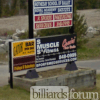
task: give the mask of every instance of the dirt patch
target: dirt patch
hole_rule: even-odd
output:
[[[83,71],[88,69],[82,68],[77,69],[79,70],[73,71],[68,71],[63,68],[58,68],[56,69],[52,69],[45,71],[38,72],[38,75],[42,78],[46,78],[56,76],[65,74],[69,74],[70,72],[70,74],[76,72],[78,72]],[[22,76],[18,76],[18,77],[25,78],[25,75],[20,75]]]
[[[63,68],[59,68],[57,69],[52,69],[47,71],[39,72],[38,74],[44,78],[56,76],[66,74],[77,72],[79,72],[87,69],[79,68],[78,70],[74,71],[68,71]]]

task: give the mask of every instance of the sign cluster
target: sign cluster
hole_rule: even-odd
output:
[[[27,69],[36,68],[34,67],[39,68],[44,67],[51,66],[59,64],[67,63],[68,62],[75,61],[77,60],[76,49],[76,35],[63,35],[59,36],[49,37],[41,38],[31,39],[22,41],[12,42],[12,60],[13,72],[19,71]]]
[[[73,0],[47,0],[43,1],[33,1],[33,11],[34,19],[33,17],[34,24],[34,28],[35,30],[42,29],[52,28],[63,27],[67,27],[72,26],[72,22],[73,14],[72,15],[73,9]]]

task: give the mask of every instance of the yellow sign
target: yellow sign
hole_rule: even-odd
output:
[[[35,40],[33,39],[34,40],[25,41],[15,42],[12,44],[13,50],[13,57],[17,57],[29,55],[35,55]]]

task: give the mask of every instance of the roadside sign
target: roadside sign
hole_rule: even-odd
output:
[[[75,61],[77,60],[76,47],[76,35],[62,35],[60,36],[49,37],[41,38],[36,38],[36,68],[46,67],[55,65],[62,64],[70,62]]]
[[[29,39],[31,40],[26,40],[20,41],[12,42],[12,65],[13,71],[12,69],[13,72],[20,71],[33,68],[35,67],[35,39]]]
[[[43,29],[54,28],[63,27],[67,27],[72,26],[73,22],[72,24],[73,14],[73,0],[47,0],[41,1],[33,0],[33,18],[34,26],[34,30]]]

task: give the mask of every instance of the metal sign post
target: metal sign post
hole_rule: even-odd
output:
[[[30,40],[32,38],[34,38],[34,33],[33,35],[34,30],[33,29],[33,0],[28,0],[28,8],[29,20],[29,36]]]
[[[9,66],[10,78],[9,83],[10,81],[10,86],[13,90],[13,79],[12,66],[12,51],[11,46],[11,42],[9,42]]]
[[[28,0],[28,6],[29,20],[29,36],[30,40],[32,38],[34,38],[34,33],[33,26],[34,28],[33,21],[33,2],[35,1],[31,0]],[[39,77],[38,74],[34,68],[33,70],[31,70],[27,71],[26,78],[38,78]],[[33,74],[33,72],[34,72],[34,73]]]

